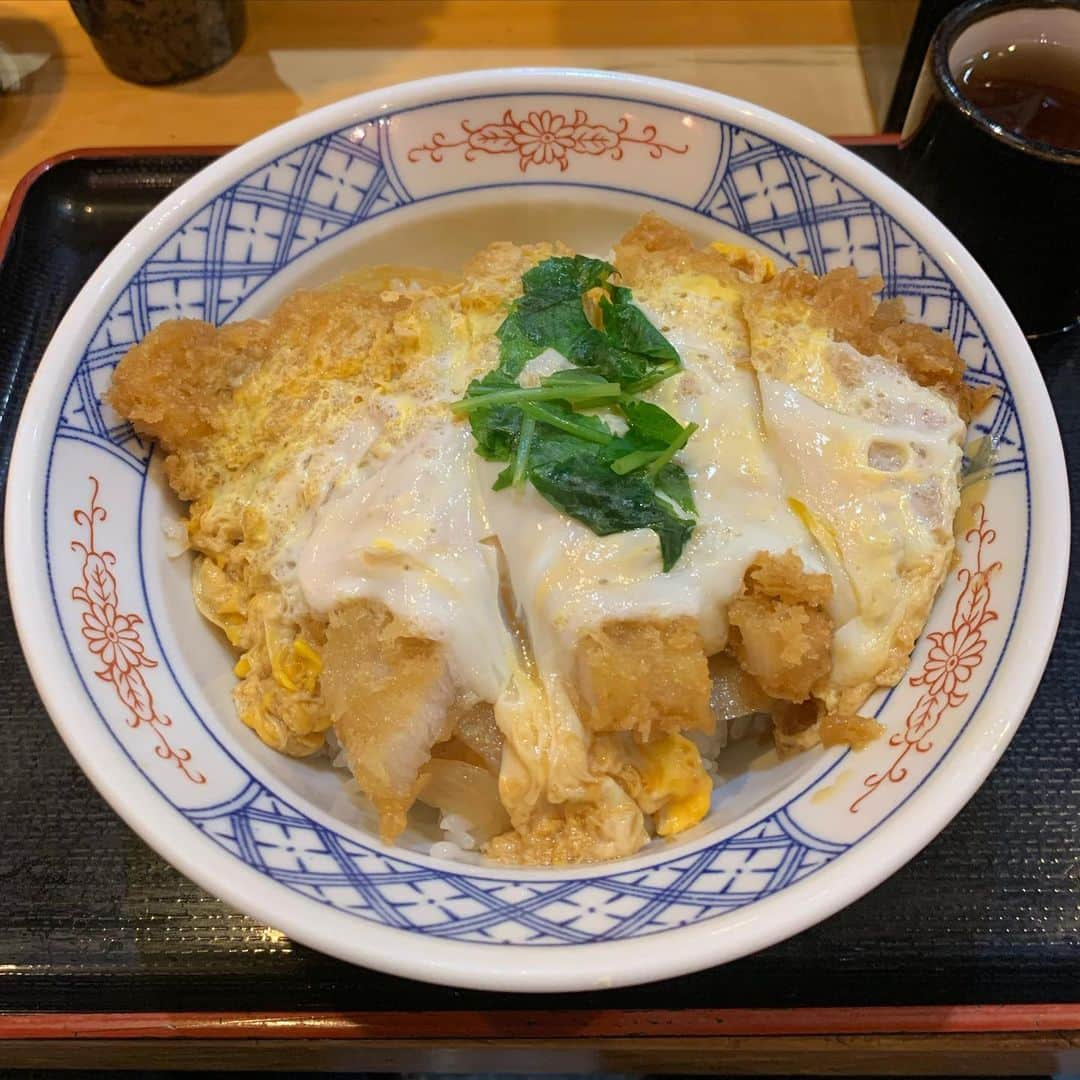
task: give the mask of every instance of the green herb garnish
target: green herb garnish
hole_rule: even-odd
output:
[[[501,344],[499,369],[515,379],[530,360],[547,348],[553,348],[578,367],[589,369],[635,393],[639,384],[663,369],[665,376],[679,370],[679,358],[676,351],[632,302],[631,290],[607,283],[616,270],[604,261],[576,256],[551,258],[537,265],[522,276],[523,295],[512,304],[508,317],[496,332]],[[598,307],[603,327],[594,327],[585,313],[582,297],[599,289]]]
[[[692,533],[695,522],[663,504],[649,480],[640,474],[617,475],[599,458],[579,457],[534,468],[529,472],[532,483],[549,502],[569,515],[581,521],[601,536],[641,528],[652,529],[659,537],[663,567],[666,572],[676,563]]]
[[[671,460],[697,429],[695,424],[682,425],[662,408],[635,396],[681,370],[677,351],[633,304],[631,290],[609,283],[616,269],[604,261],[577,256],[547,259],[522,276],[523,292],[496,333],[500,343],[499,367],[471,383],[465,397],[451,408],[468,417],[481,457],[509,463],[496,480],[495,490],[530,481],[549,502],[602,536],[647,527],[658,535],[664,571],[672,568],[693,532],[696,511],[686,471]],[[523,387],[516,381],[529,361],[550,347],[575,365],[542,379],[539,386]],[[578,410],[616,407],[627,422],[627,430],[618,436],[600,416]],[[587,295],[594,309],[592,321],[585,310]]]

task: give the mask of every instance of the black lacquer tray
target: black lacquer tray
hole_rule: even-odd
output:
[[[982,789],[935,843],[870,895],[800,936],[728,966],[663,983],[604,993],[525,997],[461,991],[417,984],[355,968],[303,948],[225,906],[182,877],[137,838],[86,781],[59,739],[32,685],[16,638],[5,588],[0,630],[0,1012],[56,1014],[56,1038],[67,1032],[63,1016],[90,1012],[125,1017],[155,1014],[364,1014],[405,1038],[509,1033],[531,1016],[530,1033],[543,1038],[558,1016],[563,1035],[576,1033],[569,1016],[590,1017],[587,1034],[633,1036],[635,1016],[645,1025],[664,1016],[664,1034],[703,1035],[703,1015],[736,1017],[748,1009],[803,1017],[790,1031],[864,1030],[869,1015],[878,1030],[902,1030],[913,1008],[932,1008],[936,1017],[968,1015],[969,1030],[981,1030],[966,1007],[1031,1006],[1075,1005],[1073,1026],[1080,1030],[1080,610],[1075,561],[1060,632],[1040,690],[1016,738]],[[209,154],[163,155],[102,150],[65,155],[21,184],[3,227],[7,242],[0,271],[0,463],[5,471],[24,393],[51,334],[80,287],[110,249],[156,203],[210,160]],[[1063,433],[1070,471],[1080,450],[1079,331],[1035,346]],[[888,173],[897,167],[894,146],[862,144],[853,148]],[[0,1040],[27,1033],[0,1020]]]

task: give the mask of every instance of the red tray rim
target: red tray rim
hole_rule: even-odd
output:
[[[329,1011],[241,1012],[204,1012],[10,1013],[0,1016],[0,1040],[112,1039],[335,1040],[367,1041],[413,1039],[434,1040],[680,1038],[848,1035],[1022,1034],[1080,1032],[1080,1004],[1045,1004],[1015,1005],[826,1007],[775,1009],[706,1009],[664,1010],[636,1009],[346,1012]]]

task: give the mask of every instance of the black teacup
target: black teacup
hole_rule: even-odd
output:
[[[976,0],[952,12],[935,32],[910,106],[901,140],[906,185],[957,235],[994,280],[1028,336],[1054,332],[1080,322],[1080,0]],[[990,77],[979,76],[981,63]]]

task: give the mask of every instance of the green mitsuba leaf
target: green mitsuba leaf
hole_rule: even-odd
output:
[[[523,295],[513,302],[509,314],[497,332],[500,342],[500,371],[516,379],[528,362],[546,348],[554,348],[572,363],[627,386],[649,379],[655,373],[674,374],[679,368],[679,354],[633,303],[630,289],[608,283],[616,268],[605,261],[578,256],[549,258],[522,275]],[[583,295],[597,289],[602,291],[599,301],[602,327],[592,326],[583,309]]]
[[[564,257],[552,257],[541,262],[522,275],[522,286],[524,295],[541,294],[563,297],[578,297],[596,287],[603,287],[611,276],[616,273],[615,267],[606,261],[579,255]]]
[[[646,401],[633,399],[622,403],[621,409],[630,427],[630,431],[645,441],[655,442],[662,450],[683,433],[683,426],[661,407]]]
[[[467,414],[481,457],[507,463],[494,484],[495,491],[529,481],[552,505],[603,536],[645,527],[657,533],[664,571],[674,565],[694,530],[696,513],[689,477],[672,459],[696,428],[684,425],[658,406],[634,396],[679,371],[679,354],[633,303],[630,289],[609,283],[616,268],[601,260],[576,256],[547,259],[522,275],[522,292],[497,332],[500,343],[499,367],[471,383],[464,399],[452,407],[460,414]],[[550,347],[576,366],[543,377],[539,387],[521,387],[517,380],[529,361]],[[627,431],[617,436],[600,416],[579,410],[617,405],[627,422]],[[585,295],[598,289],[599,327],[591,323],[584,306]]]
[[[680,359],[677,351],[637,306],[633,304],[631,290],[623,287],[613,287],[611,300],[602,299],[600,303],[605,332],[612,344],[624,352],[644,357],[659,363],[679,363]]]
[[[594,288],[601,287],[616,270],[605,261],[575,256],[548,259],[529,270],[522,277],[523,295],[514,302],[506,319],[496,333],[500,341],[500,370],[516,379],[528,362],[546,348],[554,348],[573,362],[579,357],[585,359],[599,347],[604,337],[588,323],[582,303],[582,295]]]
[[[516,312],[512,308],[511,313],[495,332],[500,341],[500,361],[498,371],[512,379],[516,379],[528,362],[544,350],[545,346],[528,334],[522,323],[516,316]]]
[[[657,473],[653,479],[657,491],[661,493],[677,505],[684,514],[692,517],[697,513],[689,478],[684,469],[676,463],[670,462],[662,467]]]
[[[522,413],[518,407],[506,405],[474,410],[469,416],[470,426],[477,443],[476,452],[488,460],[507,461],[512,457],[522,421]],[[516,381],[496,369],[479,380],[474,380],[468,388],[467,397],[474,395],[477,387],[496,389],[508,389],[516,387]]]
[[[555,506],[602,536],[642,528],[652,529],[659,538],[664,572],[670,570],[678,559],[694,528],[694,522],[677,515],[657,499],[655,489],[645,478],[637,475],[618,476],[597,455],[581,455],[540,465],[530,470],[530,480],[540,493]]]

